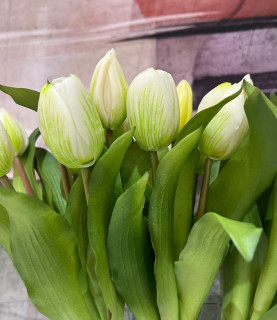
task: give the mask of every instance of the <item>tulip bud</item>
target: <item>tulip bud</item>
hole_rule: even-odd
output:
[[[178,131],[177,135],[181,131],[185,124],[191,119],[192,115],[192,99],[193,97],[191,88],[189,84],[186,80],[181,80],[177,87],[177,92],[179,101],[180,109],[180,123]]]
[[[19,156],[23,154],[27,148],[29,144],[28,136],[25,130],[19,122],[9,113],[4,109],[2,107],[0,110],[0,119],[12,141],[15,153],[15,156]]]
[[[13,162],[15,154],[15,153],[12,141],[5,128],[1,121],[0,122],[0,177],[2,177],[6,175],[11,169]]]
[[[130,86],[127,95],[127,116],[131,127],[136,127],[134,136],[141,148],[150,151],[156,151],[170,144],[176,136],[180,122],[180,112],[177,91],[171,75],[165,71],[149,68],[135,77]]]
[[[87,167],[93,164],[101,154],[104,142],[104,131],[100,119],[89,94],[86,90],[78,77],[73,74],[68,77],[55,79],[52,83],[47,83],[41,90],[38,109],[39,123],[39,127],[43,138],[57,160],[64,165],[70,168],[76,168]]]
[[[210,122],[205,129],[201,138],[199,145],[199,149],[202,154],[212,159],[225,160],[231,157],[246,134],[248,130],[248,121],[244,109],[244,104],[247,97],[246,93],[243,90],[240,95],[222,107],[222,108]],[[227,97],[235,93],[241,88],[243,79],[240,83],[236,83],[232,85],[229,83],[224,83],[218,86],[205,95],[199,105],[198,111],[208,108],[218,103]],[[249,75],[242,78],[252,84],[252,81]]]
[[[114,49],[111,49],[98,63],[93,74],[90,87],[90,93],[99,115],[104,128],[113,130],[122,124],[126,117],[126,96],[128,88],[128,83],[117,59],[116,53]]]

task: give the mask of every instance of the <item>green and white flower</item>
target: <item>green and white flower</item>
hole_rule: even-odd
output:
[[[128,83],[117,58],[115,50],[111,49],[98,63],[93,74],[90,87],[90,92],[91,96],[99,114],[102,124],[104,128],[114,130],[122,124],[126,117],[126,98],[128,87]]]
[[[76,168],[87,167],[93,164],[101,154],[104,142],[104,131],[98,114],[90,96],[78,77],[73,74],[68,77],[55,79],[52,83],[47,83],[41,90],[38,109],[39,121],[39,127],[43,138],[55,157],[63,164],[70,168]]]
[[[247,97],[246,93],[243,90],[240,95],[222,107],[222,108],[210,122],[205,129],[201,138],[199,145],[199,149],[202,154],[212,159],[225,160],[231,157],[246,134],[248,130],[248,123],[244,108],[244,104]],[[244,79],[253,85],[253,83],[249,75],[246,75],[240,83],[231,84],[226,82],[218,86],[205,95],[199,105],[198,112],[202,110],[210,107],[218,103],[227,97],[233,94],[239,90]]]
[[[2,177],[6,175],[11,169],[13,162],[15,154],[15,153],[12,141],[5,128],[1,121],[0,122],[0,177]]]
[[[131,127],[137,127],[134,135],[140,147],[148,151],[156,151],[170,144],[176,136],[180,122],[180,113],[178,97],[174,81],[171,75],[165,71],[149,68],[136,76],[132,82],[127,93],[127,116]]]
[[[10,137],[14,147],[15,155],[15,156],[19,156],[23,154],[27,148],[29,144],[28,136],[25,130],[19,122],[7,111],[3,108],[1,108],[0,111],[0,120],[4,126],[7,132]]]

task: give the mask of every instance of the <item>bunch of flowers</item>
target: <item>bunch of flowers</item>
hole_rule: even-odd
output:
[[[129,86],[114,50],[110,50],[98,63],[93,74],[89,93],[76,75],[47,82],[39,93],[30,89],[14,88],[0,85],[0,89],[11,96],[17,104],[37,111],[39,128],[28,137],[20,124],[3,108],[0,112],[0,200],[0,243],[10,256],[27,289],[29,297],[39,311],[51,320],[123,319],[124,305],[128,306],[137,320],[196,320],[216,275],[220,271],[222,299],[222,319],[237,320],[277,319],[276,293],[277,289],[277,145],[277,97],[272,93],[270,99],[254,86],[249,74],[238,83],[222,83],[203,97],[196,115],[192,118],[192,90],[184,79],[176,87],[171,75],[164,71],[150,68],[137,75]],[[41,134],[49,150],[36,147],[36,140]],[[196,201],[197,177],[203,176],[199,200]],[[13,165],[13,182],[6,177]]]

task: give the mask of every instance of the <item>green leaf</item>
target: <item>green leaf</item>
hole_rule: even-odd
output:
[[[58,212],[63,215],[65,211],[66,205],[66,201],[63,197],[62,193],[61,180],[61,176],[58,161],[54,158],[52,154],[46,150],[41,148],[36,148],[35,152],[36,162],[36,168],[43,186],[45,193],[46,200],[48,205],[54,208],[56,212]]]
[[[11,258],[12,259],[11,249],[10,249],[9,230],[9,218],[8,214],[6,210],[3,206],[0,205],[0,244],[9,255]]]
[[[76,235],[78,244],[78,251],[80,260],[82,266],[79,273],[79,281],[83,295],[84,295],[86,302],[90,307],[90,312],[93,318],[99,318],[99,311],[97,305],[99,299],[94,300],[93,293],[90,289],[89,284],[89,280],[90,276],[88,276],[87,272],[91,274],[91,270],[88,270],[87,265],[87,253],[90,248],[88,248],[87,220],[87,206],[83,183],[81,176],[79,176],[73,185],[70,192],[65,213],[65,218],[70,224]],[[105,315],[106,315],[105,307],[104,309]]]
[[[35,176],[34,168],[35,146],[36,141],[38,138],[40,134],[39,129],[35,129],[29,138],[29,145],[27,149],[24,153],[20,158],[20,159],[25,170],[26,174],[28,178],[35,195],[40,199],[42,199],[42,187],[36,179]],[[17,169],[15,165],[14,166],[13,185],[16,191],[23,192],[21,193],[26,193],[25,187],[24,186]]]
[[[120,171],[122,180],[123,188],[125,190],[131,186],[143,176],[145,172],[148,172],[151,166],[149,155],[147,151],[141,149],[137,143],[138,142],[134,142],[130,147],[126,153],[126,155],[123,161],[122,166]]]
[[[226,247],[230,238],[245,260],[251,261],[254,255],[255,250],[261,235],[262,229],[256,228],[253,224],[231,220],[220,216],[214,213],[210,212],[204,215],[193,227],[191,231],[186,245],[180,256],[180,260],[175,263],[175,271],[178,289],[180,310],[180,320],[192,320],[196,319],[201,308],[210,289],[222,260]]]
[[[41,201],[34,197],[2,188],[0,188],[0,202],[6,209],[9,215],[10,227],[10,244],[14,263],[27,289],[29,297],[39,311],[51,320],[77,320],[82,319],[87,320],[91,319],[78,282],[78,277],[80,266],[76,237],[72,229],[65,219],[60,215],[56,213]]]
[[[198,161],[199,155],[197,149],[194,149],[183,164],[183,168],[179,177],[178,183],[176,191],[174,207],[174,228],[173,235],[174,261],[179,260],[179,255],[185,246],[189,233],[193,223],[193,216],[194,202],[195,190],[194,171]]]
[[[248,262],[242,257],[237,249],[231,244],[227,254],[221,267],[220,273],[221,293],[223,298],[222,305],[222,318],[226,320],[242,320],[249,319],[249,313],[259,276],[264,262],[268,244],[265,234],[263,233],[252,261]],[[255,205],[252,210],[246,215],[244,221],[250,222],[261,228],[261,224],[258,211]]]
[[[269,245],[264,266],[260,276],[257,288],[254,299],[252,319],[258,319],[269,309],[272,302],[277,291],[277,272],[276,268],[277,262],[277,253],[276,249],[277,245],[277,179],[276,177],[273,190],[272,223],[269,240]]]
[[[202,126],[207,126],[207,125],[223,106],[229,102],[234,99],[240,94],[242,89],[240,89],[240,90],[228,97],[223,100],[217,104],[209,108],[203,110],[198,113],[188,121],[179,134],[176,139],[176,140],[175,144],[179,143],[183,138],[197,129]]]
[[[203,129],[199,129],[187,136],[169,152],[164,157],[158,166],[155,179],[155,186],[152,192],[149,209],[149,226],[151,239],[156,256],[155,265],[154,269],[157,285],[157,301],[160,313],[162,319],[168,320],[169,319],[173,320],[178,319],[178,299],[176,283],[174,272],[173,232],[174,220],[174,202],[178,179],[186,159],[197,143],[201,136]]]
[[[118,291],[125,300],[133,315],[138,319],[144,320],[153,319],[159,319],[159,314],[156,302],[156,289],[154,273],[153,269],[154,263],[152,256],[151,247],[146,218],[142,214],[144,203],[144,193],[148,178],[148,172],[143,177],[134,184],[118,199],[114,208],[109,229],[108,240],[108,255],[112,275],[112,279]]]
[[[248,84],[247,87],[253,90],[246,101],[245,108],[249,123],[249,132],[235,153],[220,172],[218,176],[210,186],[209,189],[207,203],[207,211],[213,211],[226,217],[238,220],[242,220],[244,216],[252,207],[263,191],[267,189],[272,183],[277,170],[277,146],[276,142],[277,134],[277,122],[276,115],[272,112],[275,106],[256,88]]]
[[[11,96],[14,101],[19,105],[23,106],[32,110],[37,111],[39,98],[40,94],[39,92],[29,89],[23,88],[18,88],[5,86],[0,84],[0,90],[5,93]]]
[[[95,270],[104,299],[105,303],[111,312],[113,320],[123,319],[124,303],[119,295],[118,295],[110,278],[110,271],[108,262],[106,242],[107,242],[108,230],[111,216],[116,199],[115,192],[115,186],[117,177],[125,154],[133,140],[134,128],[132,130],[119,137],[111,146],[108,150],[97,162],[93,170],[91,178],[90,187],[88,207],[88,231],[89,241],[95,257]]]
[[[271,93],[270,91],[270,99],[272,103],[276,106],[277,106],[277,98],[276,94],[272,91]]]
[[[262,316],[259,320],[276,320],[277,318],[277,303],[275,306],[270,309],[267,313]]]

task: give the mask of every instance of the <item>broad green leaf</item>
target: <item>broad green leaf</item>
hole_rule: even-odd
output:
[[[120,172],[121,172],[121,176],[122,180],[123,188],[125,190],[131,186],[143,176],[145,172],[148,172],[151,166],[150,161],[149,154],[147,151],[143,150],[138,146],[137,141],[130,146],[127,152],[122,164]]]
[[[175,196],[174,211],[174,228],[173,235],[174,261],[179,260],[179,255],[185,246],[186,241],[193,223],[194,195],[195,197],[195,184],[194,171],[198,161],[199,155],[197,149],[194,149],[185,161],[183,165],[183,168],[179,177]]]
[[[3,206],[0,205],[0,244],[9,255],[12,258],[10,246],[9,233],[9,218],[8,214],[6,210]]]
[[[209,108],[203,110],[198,113],[188,121],[179,134],[176,139],[176,140],[175,144],[179,143],[183,138],[197,129],[202,126],[206,126],[218,112],[223,106],[229,102],[234,99],[240,94],[242,89],[241,89],[232,95],[226,98],[217,104]]]
[[[273,190],[272,223],[269,240],[269,245],[264,266],[260,276],[254,299],[252,319],[258,319],[269,309],[272,302],[277,291],[277,249],[276,251],[277,245],[277,179],[276,177]]]
[[[277,106],[277,98],[276,94],[272,91],[271,93],[270,91],[270,99],[272,103],[276,106]]]
[[[162,320],[173,320],[178,319],[178,313],[179,313],[177,289],[174,271],[174,258],[173,245],[174,239],[173,235],[174,223],[174,206],[175,194],[180,174],[186,159],[197,143],[201,136],[203,129],[199,129],[187,136],[169,152],[162,160],[157,169],[155,180],[155,186],[152,192],[149,209],[149,227],[151,239],[156,256],[154,269],[157,285],[157,302]]]
[[[134,129],[121,136],[112,144],[108,150],[97,162],[92,172],[88,205],[88,231],[89,241],[95,257],[95,272],[99,282],[100,287],[102,291],[105,303],[112,314],[112,320],[122,319],[123,315],[124,303],[119,295],[118,295],[110,278],[110,271],[108,262],[106,242],[107,242],[108,230],[111,216],[116,199],[115,192],[115,186],[117,177],[125,154],[133,140]]]
[[[259,319],[260,320],[276,320],[277,318],[277,304],[274,306]]]
[[[90,291],[97,309],[99,314],[99,319],[103,320],[107,320],[107,314],[106,307],[102,293],[99,284],[95,271],[95,257],[91,248],[88,245],[87,260],[87,265],[88,283]]]
[[[89,313],[78,282],[78,278],[80,267],[76,237],[72,229],[66,220],[60,215],[56,213],[41,201],[34,197],[2,188],[0,188],[0,202],[6,209],[9,215],[10,227],[10,245],[14,263],[27,289],[29,297],[39,311],[51,320],[91,320]]]
[[[146,219],[142,213],[144,202],[144,193],[148,178],[148,172],[143,177],[130,187],[117,201],[114,208],[109,229],[108,240],[108,254],[112,277],[112,279],[115,284],[116,288],[126,302],[133,315],[138,319],[145,320],[151,319],[152,320],[159,320],[159,314],[156,299],[156,289],[154,273],[154,262],[152,257],[151,246]]]
[[[38,104],[40,93],[36,91],[30,89],[22,88],[18,88],[5,86],[0,84],[0,90],[5,93],[11,96],[14,101],[19,105],[23,106],[32,110],[37,111]]]
[[[88,245],[87,222],[87,206],[83,183],[81,176],[79,176],[73,185],[70,192],[65,213],[65,218],[70,224],[76,235],[78,244],[78,251],[82,267],[81,268],[79,274],[79,281],[81,288],[83,294],[87,304],[90,308],[90,312],[93,318],[99,318],[99,312],[96,303],[93,298],[93,294],[89,287],[89,279],[88,272],[92,272],[87,269],[87,257]]]
[[[261,237],[254,256],[253,260],[249,262],[244,259],[236,248],[231,244],[227,254],[224,259],[220,272],[221,294],[223,298],[222,303],[222,320],[242,320],[249,319],[250,308],[252,303],[257,283],[264,261],[267,248],[267,239],[264,232]],[[244,221],[246,221],[254,224],[258,227],[262,227],[260,222],[259,213],[255,205],[252,210],[246,215]]]
[[[25,170],[26,174],[28,178],[35,195],[40,199],[42,199],[42,187],[36,179],[35,176],[34,168],[35,146],[36,141],[38,138],[40,134],[39,129],[35,129],[29,138],[29,145],[27,149],[24,153],[20,158],[20,159]],[[24,193],[26,193],[26,191],[17,169],[15,165],[14,164],[13,185],[15,189],[15,190]]]
[[[277,120],[273,110],[275,107],[258,89],[248,84],[252,91],[245,103],[245,108],[249,123],[249,132],[235,153],[220,172],[218,176],[210,186],[209,189],[207,203],[207,211],[213,211],[232,219],[241,220],[244,216],[252,207],[261,194],[272,184],[275,175],[277,171],[277,146],[276,142],[277,134]]]
[[[80,258],[82,265],[86,265],[86,259],[88,242],[87,225],[87,207],[85,194],[83,184],[82,178],[79,176],[73,185],[70,192],[66,209],[65,214],[65,218],[70,224],[76,235],[78,243],[78,249]]]
[[[35,152],[36,162],[36,168],[41,180],[45,193],[46,198],[48,205],[54,208],[56,212],[58,212],[63,215],[65,211],[66,205],[66,201],[62,194],[62,190],[61,186],[62,184],[61,180],[61,176],[58,162],[51,153],[44,149],[40,148],[36,148]]]
[[[211,212],[204,215],[193,227],[191,231],[186,245],[180,255],[180,260],[175,263],[175,271],[177,282],[179,298],[180,314],[180,320],[192,320],[197,319],[198,314],[202,306],[213,282],[220,265],[227,245],[230,239],[246,261],[251,261],[254,255],[255,250],[261,235],[262,229],[258,229],[252,224],[228,219]]]

